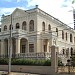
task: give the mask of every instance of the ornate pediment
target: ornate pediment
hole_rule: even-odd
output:
[[[12,12],[13,17],[21,17],[25,15],[27,15],[27,11],[26,13],[25,10],[20,9],[16,8],[13,13]]]

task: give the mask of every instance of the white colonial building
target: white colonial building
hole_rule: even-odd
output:
[[[38,53],[42,54],[40,53],[50,53],[51,51],[51,46],[54,45],[58,48],[58,52],[63,56],[68,57],[66,56],[70,57],[70,55],[74,52],[75,48],[75,31],[67,25],[45,12],[38,8],[37,4],[36,7],[32,9],[28,10],[23,10],[16,8],[12,14],[12,16],[11,15],[3,16],[2,15],[2,20],[0,36],[0,55],[7,55],[9,54],[10,44],[10,38],[11,21],[12,20],[12,54],[20,54],[18,55],[25,54],[34,53],[34,54]],[[10,18],[12,17],[12,19]]]

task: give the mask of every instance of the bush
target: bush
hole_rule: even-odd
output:
[[[29,60],[17,59],[13,59],[12,61],[12,65],[26,65],[39,66],[50,66],[51,65],[50,60]]]
[[[46,60],[44,64],[45,66],[48,65],[46,66],[51,66],[51,61],[50,60]]]
[[[24,65],[37,66],[51,66],[51,62],[48,58],[48,60],[31,60],[19,59],[10,59],[12,60],[11,63],[13,65]],[[8,63],[8,59],[6,58],[0,58],[0,65],[7,65]],[[58,60],[58,66],[63,66],[63,64],[61,60]]]
[[[63,64],[61,59],[59,57],[58,60],[58,66],[64,66],[64,64]]]
[[[8,62],[8,59],[6,58],[0,58],[0,63],[1,65],[5,65],[6,64],[7,66]]]
[[[71,59],[70,63],[71,61],[71,66],[74,66],[75,68],[75,53],[73,54],[72,54],[70,58],[71,58],[70,61]]]

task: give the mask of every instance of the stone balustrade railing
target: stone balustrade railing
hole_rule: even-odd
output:
[[[22,58],[29,59],[27,58],[32,59],[37,59],[35,58],[40,59],[50,59],[51,55],[51,53],[47,52],[41,52],[37,53],[19,53],[11,56],[14,58]],[[67,59],[68,57],[67,56],[62,54],[58,54],[58,57],[62,59]],[[8,55],[0,55],[0,57],[4,58],[8,57]]]
[[[39,59],[48,58],[48,60],[51,56],[51,54],[49,53],[42,52],[40,53],[24,53],[16,54],[16,58],[30,58],[30,59],[34,58],[35,60],[35,58]]]
[[[40,53],[21,53],[13,55],[11,56],[14,58],[27,58],[34,59],[32,58],[37,59],[35,58],[40,59],[44,59],[45,58],[50,59],[51,55],[51,53],[42,52]],[[1,58],[5,58],[9,56],[7,55],[0,55]]]

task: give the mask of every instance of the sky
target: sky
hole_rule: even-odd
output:
[[[4,15],[8,15],[12,13],[16,8],[19,8],[25,10],[31,9],[35,7],[35,5],[38,5],[38,7],[49,14],[63,22],[73,28],[74,27],[73,22],[73,10],[75,6],[75,4],[72,4],[72,0],[0,0],[0,19],[1,21],[1,17],[4,13]]]

